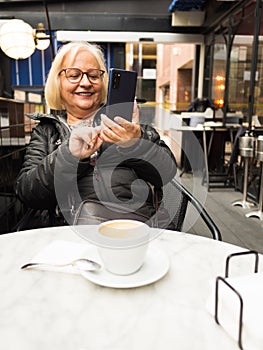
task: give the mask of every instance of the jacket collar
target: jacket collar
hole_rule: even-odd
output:
[[[47,118],[48,119],[52,119],[58,121],[62,119],[65,123],[66,121],[66,113],[65,111],[59,112],[58,110],[58,114],[43,114],[38,112],[30,113],[29,113],[25,115],[31,119],[36,120],[42,120]]]

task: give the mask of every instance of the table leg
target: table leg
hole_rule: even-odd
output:
[[[207,151],[207,147],[206,132],[205,128],[204,127],[203,132],[203,144],[204,154],[205,170],[205,174],[203,176],[203,180],[202,184],[204,184],[204,178],[205,178],[207,186],[208,191],[210,190],[209,177],[208,157],[208,149],[209,151],[211,147],[211,143],[209,142],[209,146]],[[211,141],[212,137],[212,134],[211,137],[210,141]]]

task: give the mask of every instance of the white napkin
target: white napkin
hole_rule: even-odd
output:
[[[256,273],[251,275],[247,275],[240,277],[228,278],[225,280],[236,289],[242,297],[243,301],[243,323],[242,338],[243,348],[249,350],[263,350],[263,273]],[[238,339],[239,316],[240,310],[240,303],[238,297],[230,288],[220,281],[219,284],[219,298],[218,319],[221,326],[236,340]],[[211,286],[211,296],[207,306],[210,313],[214,316],[215,310],[215,281],[212,281]]]
[[[30,262],[35,263],[61,264],[70,262],[74,260],[79,258],[83,258],[94,259],[94,255],[97,249],[89,244],[83,244],[75,243],[67,241],[60,240],[56,240],[45,247],[34,256]],[[36,268],[43,270],[49,270],[69,273],[73,273],[77,274],[79,273],[78,269],[73,266],[69,265],[64,267],[48,266],[40,266]]]

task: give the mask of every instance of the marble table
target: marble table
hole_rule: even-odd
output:
[[[89,246],[91,244],[75,233],[71,227],[54,227],[0,235],[0,348],[7,350],[146,350],[194,350],[239,349],[237,344],[214,319],[207,309],[207,300],[211,293],[209,286],[216,276],[224,274],[226,256],[244,250],[240,247],[189,234],[170,231],[165,231],[149,244],[165,253],[169,260],[169,269],[163,278],[151,284],[135,288],[108,288],[93,283],[80,275],[54,271],[32,270],[21,270],[20,267],[31,260],[35,255],[52,242],[60,240]],[[238,263],[236,271],[247,273],[246,269],[248,264]],[[89,226],[88,230],[96,230],[96,226]]]

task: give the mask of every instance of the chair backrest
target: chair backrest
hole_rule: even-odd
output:
[[[190,204],[196,209],[200,216],[200,217],[212,235],[213,239],[222,241],[222,239],[220,231],[210,216],[205,209],[201,202],[195,197],[180,183],[175,179],[174,179],[163,187],[163,202],[162,204],[168,212],[177,231],[181,231],[185,220],[187,209]]]
[[[190,105],[187,109],[187,111],[198,112],[205,112],[208,107],[214,109],[214,104],[207,98],[197,98],[193,101],[192,101]]]
[[[57,220],[60,220],[56,217],[55,210],[53,209],[47,209],[45,210],[28,208],[24,207],[25,212],[21,219],[14,225],[11,231],[11,232],[15,231],[15,232],[32,229],[46,227],[50,227],[62,225],[64,224],[64,221],[62,217],[60,221]]]

